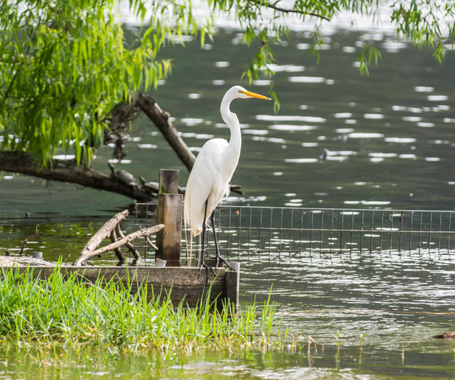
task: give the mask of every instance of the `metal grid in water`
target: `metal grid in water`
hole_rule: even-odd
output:
[[[215,223],[221,254],[232,258],[253,256],[264,260],[273,253],[273,256],[303,252],[318,253],[378,253],[397,251],[421,252],[448,251],[455,250],[455,226],[452,220],[454,211],[349,209],[299,208],[277,207],[229,206],[218,206],[215,212]],[[212,253],[214,245],[211,229],[208,229],[207,244]],[[193,242],[193,253],[200,249],[200,239],[196,238]],[[145,220],[137,217],[136,224],[148,224]],[[183,235],[182,247],[184,250],[186,243]],[[138,203],[138,210],[147,206]]]

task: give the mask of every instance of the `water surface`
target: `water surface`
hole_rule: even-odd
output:
[[[378,67],[370,67],[370,77],[360,77],[354,60],[360,51],[358,35],[341,32],[326,39],[319,66],[308,53],[309,37],[303,33],[295,35],[285,46],[276,46],[277,57],[274,82],[281,104],[280,113],[273,114],[273,103],[256,100],[237,100],[231,105],[242,123],[243,137],[242,155],[233,182],[241,185],[246,196],[231,195],[225,202],[229,204],[266,206],[415,209],[454,209],[455,180],[452,165],[455,143],[453,136],[454,121],[453,54],[449,51],[444,65],[436,64],[430,50],[419,51],[405,43],[397,43],[384,36],[374,36],[377,46],[383,49],[383,58]],[[161,372],[156,372],[159,359],[142,354],[135,357],[119,358],[97,368],[67,365],[62,372],[71,378],[111,378],[111,369],[117,378],[210,378],[217,377],[270,379],[307,378],[451,378],[455,376],[453,343],[431,337],[455,329],[453,252],[417,252],[340,255],[313,254],[305,251],[260,259],[242,254],[241,300],[243,304],[266,299],[273,283],[272,298],[279,306],[279,315],[301,348],[301,352],[260,353],[197,353],[187,356],[176,355]],[[71,263],[91,236],[110,215],[128,206],[130,202],[121,196],[61,183],[47,184],[27,176],[5,174],[0,181],[0,253],[7,249],[16,255],[26,237],[33,236],[37,223],[42,234],[28,244],[25,253],[41,249],[49,261],[57,261],[59,256]],[[198,42],[188,42],[185,49],[180,47],[164,49],[163,57],[175,59],[173,75],[152,94],[164,110],[170,112],[189,147],[197,153],[207,139],[214,137],[229,138],[229,132],[219,114],[219,101],[230,86],[240,84],[255,92],[267,94],[267,78],[260,78],[251,85],[238,81],[254,48],[240,46],[236,32],[221,31],[215,36],[216,42],[201,49]],[[115,166],[156,181],[160,167],[181,169],[181,185],[185,184],[187,172],[161,136],[143,115],[132,126],[131,138],[126,143],[127,160]],[[10,359],[0,378],[20,378],[37,370],[38,364],[25,363],[19,353],[19,360]],[[93,167],[108,173],[107,163],[113,148],[105,147],[98,152]],[[49,378],[59,378],[51,366],[38,371]],[[307,350],[308,335],[316,341],[317,349]],[[107,255],[99,263],[113,263]],[[337,353],[337,334],[341,347]]]
[[[281,111],[274,115],[272,102],[256,100],[235,100],[231,109],[238,114],[243,130],[242,154],[233,182],[242,185],[246,197],[231,197],[228,202],[282,206],[289,202],[286,193],[295,193],[303,206],[340,207],[347,202],[388,201],[391,208],[426,209],[454,209],[455,180],[451,166],[455,143],[452,137],[455,119],[452,62],[455,56],[449,50],[444,65],[436,63],[429,49],[419,50],[404,43],[399,44],[383,40],[374,42],[383,52],[383,60],[370,68],[370,76],[360,76],[355,64],[360,42],[355,34],[339,33],[331,37],[319,63],[305,50],[299,50],[299,44],[311,42],[304,34],[297,34],[284,46],[275,46],[277,57],[274,82],[281,104]],[[162,57],[174,59],[175,65],[172,76],[152,94],[163,109],[171,113],[177,127],[190,148],[197,153],[207,139],[214,137],[229,138],[229,131],[219,115],[219,105],[224,92],[232,85],[240,84],[257,93],[267,93],[266,79],[255,81],[251,86],[238,80],[253,49],[236,44],[236,33],[219,32],[215,37],[216,42],[207,49],[201,49],[197,41],[186,43],[186,47],[165,48]],[[7,174],[0,182],[0,206],[2,213],[22,216],[26,212],[56,211],[66,215],[96,215],[124,205],[126,200],[120,196],[58,183],[44,184],[42,180]],[[181,169],[181,185],[186,184],[187,171],[148,119],[142,115],[133,124],[131,137],[126,143],[127,160],[116,166],[156,181],[160,167]],[[108,174],[107,162],[112,152],[110,147],[99,150],[93,166]],[[321,158],[324,149],[329,150],[325,160]],[[394,51],[390,46],[400,47]]]

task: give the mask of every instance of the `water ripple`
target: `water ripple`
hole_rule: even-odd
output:
[[[305,125],[304,126],[288,125],[273,125],[269,127],[270,129],[282,131],[308,131],[316,129],[318,127]]]
[[[285,159],[285,162],[292,163],[314,163],[318,161],[318,159],[312,158],[298,158],[294,159]]]
[[[296,83],[321,83],[325,82],[325,78],[321,77],[300,76],[299,76],[293,76],[295,77],[290,77],[287,79],[291,82]]]
[[[288,115],[257,115],[256,118],[257,120],[272,121],[300,121],[311,122],[322,123],[326,122],[326,119],[321,117],[308,116]]]
[[[380,133],[372,133],[359,132],[355,133],[352,133],[348,134],[348,137],[351,138],[380,138],[384,137],[384,135]]]
[[[382,114],[364,114],[364,118],[367,119],[383,119],[385,116]]]
[[[268,65],[269,69],[275,72],[300,72],[305,70],[305,67],[303,66],[298,66],[290,64],[286,65],[283,65],[272,64]]]
[[[350,118],[352,115],[353,114],[348,112],[345,112],[341,113],[337,113],[333,116],[336,118]]]
[[[401,143],[412,143],[418,141],[414,138],[402,137],[389,137],[384,139],[386,142]]]
[[[444,101],[448,99],[448,96],[444,95],[429,95],[427,99],[430,101]]]
[[[417,86],[416,86],[414,90],[417,92],[433,92],[434,90],[434,88],[433,87]]]

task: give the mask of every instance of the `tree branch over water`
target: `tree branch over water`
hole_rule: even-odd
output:
[[[284,13],[292,13],[296,14],[305,15],[316,17],[323,19],[327,21],[331,21],[330,20],[329,18],[316,13],[308,12],[296,9],[287,9],[276,6],[278,2],[278,1],[273,4],[263,2],[256,0],[248,0],[251,2],[261,6],[264,6],[271,9]]]
[[[58,181],[76,184],[96,189],[109,191],[123,195],[142,202],[146,202],[155,199],[148,189],[143,187],[124,183],[113,177],[83,165],[78,164],[76,160],[67,160],[53,159],[47,162],[47,166],[43,167],[38,159],[30,153],[9,151],[0,151],[0,171],[24,174],[41,178],[51,181]],[[117,125],[123,122],[139,110],[144,112],[150,120],[159,130],[185,166],[190,172],[196,158],[179,134],[173,123],[169,119],[171,115],[160,108],[154,98],[149,95],[138,92],[133,94],[131,103],[120,103],[114,109],[111,121]]]
[[[127,185],[110,176],[86,166],[78,165],[75,160],[59,160],[55,159],[50,161],[47,167],[41,167],[40,162],[34,158],[31,154],[24,153],[0,151],[0,171],[4,171],[29,175],[52,181],[58,181],[78,184],[83,186],[101,190],[105,190],[117,193],[139,201],[149,201],[154,198],[146,191],[136,186]]]
[[[195,160],[195,155],[191,152],[186,144],[178,134],[177,130],[171,121],[169,121],[170,115],[169,113],[164,111],[159,107],[154,98],[146,94],[138,92],[134,94],[132,104],[132,106],[139,107],[144,112],[160,131],[166,140],[176,153],[182,162],[190,172]]]

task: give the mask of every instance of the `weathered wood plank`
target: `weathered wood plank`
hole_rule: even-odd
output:
[[[126,267],[108,266],[76,267],[73,266],[69,267],[61,267],[60,270],[64,276],[69,276],[74,273],[78,273],[84,281],[94,284],[96,280],[101,277],[105,283],[111,280],[121,283],[126,286],[129,278],[131,285],[131,294],[136,294],[139,284],[146,284],[148,300],[155,296],[159,295],[166,296],[170,293],[170,297],[173,304],[178,305],[183,299],[186,306],[191,307],[195,307],[205,295],[210,285],[212,286],[210,296],[210,302],[214,302],[217,297],[220,305],[228,299],[232,302],[235,302],[233,298],[238,299],[238,295],[234,296],[230,291],[231,297],[227,298],[226,277],[227,272],[222,268],[214,269],[217,273],[216,277],[211,273],[209,273],[209,283],[207,286],[205,272],[198,276],[199,268],[179,267]],[[46,267],[38,266],[33,268],[33,278],[50,276],[55,267]],[[28,270],[26,267],[14,268],[22,272]]]

